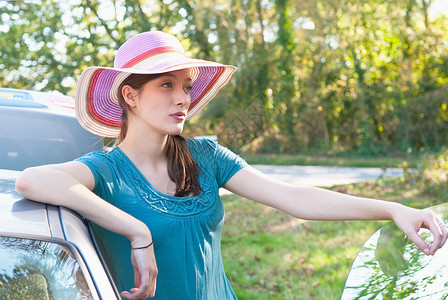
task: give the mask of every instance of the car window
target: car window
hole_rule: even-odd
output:
[[[65,246],[53,242],[16,238],[4,237],[0,237],[0,299],[29,300],[46,300],[59,299],[88,300],[93,299],[86,281],[77,261],[71,251]]]
[[[341,300],[356,299],[448,299],[448,244],[438,250],[434,256],[426,256],[402,233],[394,223],[390,223],[379,230],[368,240],[360,251],[355,260],[348,276]],[[448,204],[442,204],[429,209],[437,214],[441,220],[448,223]],[[432,241],[432,235],[427,229],[421,229],[420,234],[428,243]]]

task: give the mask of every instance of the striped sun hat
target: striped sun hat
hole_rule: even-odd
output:
[[[84,128],[93,133],[105,137],[116,137],[120,134],[122,110],[118,103],[117,90],[122,82],[131,74],[157,74],[191,68],[193,82],[190,94],[191,102],[187,115],[187,119],[191,118],[203,108],[230,79],[232,74],[236,71],[236,67],[208,61],[188,58],[180,42],[172,35],[158,31],[151,31],[138,34],[127,41],[118,49],[114,62],[114,68],[106,67],[90,67],[85,69],[80,76],[76,89],[75,98],[75,108],[78,121]]]

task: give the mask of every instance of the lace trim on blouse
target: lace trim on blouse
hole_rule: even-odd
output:
[[[133,163],[122,150],[117,147],[116,146],[115,155],[119,162],[124,167],[130,172],[130,176],[129,181],[135,189],[136,193],[143,201],[148,208],[159,213],[167,214],[173,216],[190,216],[199,214],[212,207],[216,200],[218,187],[213,187],[211,180],[199,180],[202,190],[200,194],[196,196],[177,197],[164,194],[153,187]],[[201,173],[198,178],[201,179]]]

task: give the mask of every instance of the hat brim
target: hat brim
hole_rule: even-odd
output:
[[[149,66],[144,66],[144,69],[130,68],[89,67],[83,71],[78,81],[75,96],[75,109],[77,118],[80,124],[87,130],[97,135],[105,137],[118,137],[122,125],[121,121],[122,109],[118,104],[117,91],[122,82],[131,74],[160,74],[189,68],[193,70],[192,75],[193,82],[190,94],[191,100],[191,104],[187,114],[187,119],[191,118],[203,109],[206,104],[215,96],[220,89],[228,83],[237,68],[233,66],[203,60],[193,59],[184,57],[177,60],[170,60],[169,64],[165,63]]]

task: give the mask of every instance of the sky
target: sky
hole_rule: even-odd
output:
[[[442,12],[448,15],[448,1],[446,0],[436,0],[431,4],[430,9],[430,13],[433,14],[437,14],[438,12]]]

